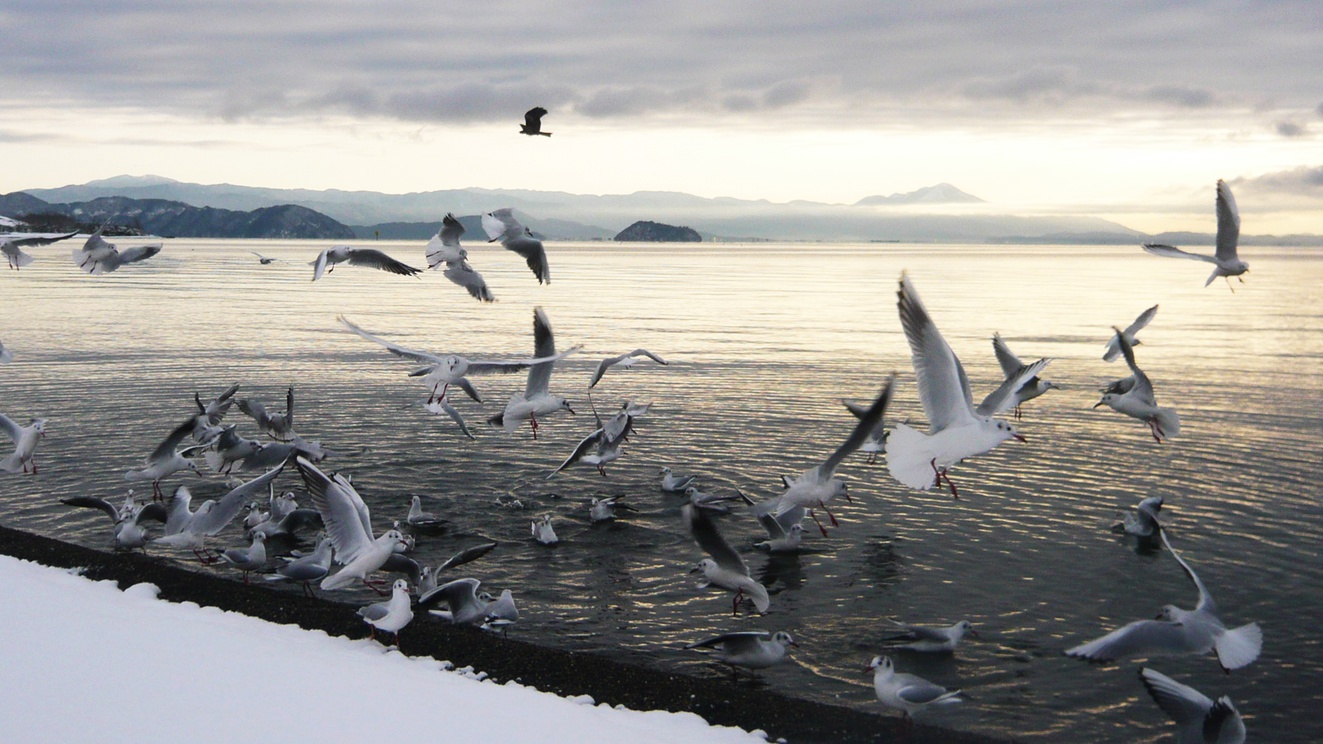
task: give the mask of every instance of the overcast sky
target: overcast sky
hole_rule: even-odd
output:
[[[189,0],[7,0],[0,7],[0,193],[148,173],[204,183],[407,192],[472,186],[598,193],[667,190],[710,196],[851,203],[869,195],[908,191],[943,181],[1017,211],[1092,213],[1145,230],[1212,229],[1213,184],[1223,177],[1234,186],[1249,233],[1323,230],[1323,6],[1316,0],[1045,2],[701,2],[530,0],[360,2],[193,2]],[[517,135],[521,114],[532,105],[545,106],[551,139]]]

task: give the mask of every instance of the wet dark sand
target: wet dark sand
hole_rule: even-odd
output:
[[[698,678],[667,673],[587,654],[540,646],[467,627],[424,621],[411,624],[402,634],[403,652],[413,656],[425,655],[482,671],[497,681],[514,680],[534,688],[567,696],[589,694],[597,701],[639,710],[689,711],[714,724],[765,730],[772,741],[782,737],[790,742],[904,742],[908,744],[990,744],[994,739],[917,724],[908,728],[892,713],[874,714],[782,696],[744,681]],[[350,638],[366,638],[369,629],[356,614],[357,605],[305,597],[297,592],[222,578],[188,570],[139,553],[121,554],[103,552],[0,526],[0,552],[56,568],[83,567],[88,579],[116,581],[122,588],[144,581],[160,587],[160,598],[176,602],[187,601]]]

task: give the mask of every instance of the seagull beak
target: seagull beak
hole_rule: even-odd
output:
[[[1100,406],[1104,405],[1104,402],[1100,400],[1100,401],[1092,406],[1092,408],[1096,409]]]
[[[573,409],[568,406],[566,406],[566,410],[572,415],[577,415],[575,411]]]
[[[979,633],[975,630],[971,628],[968,632],[970,636],[977,637],[975,638],[980,637]]]
[[[700,567],[695,566],[697,567],[695,567],[688,572],[691,574],[697,573],[701,570]]]
[[[1023,442],[1027,442],[1027,439],[1023,436],[1017,433],[1018,434],[1013,434],[1012,436],[1019,441]]]

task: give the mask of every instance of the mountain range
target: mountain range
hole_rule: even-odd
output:
[[[511,206],[528,219],[532,228],[552,239],[608,240],[639,219],[692,226],[707,240],[880,241],[931,242],[999,242],[1028,239],[1068,239],[1072,235],[1085,236],[1086,242],[1134,242],[1144,236],[1122,225],[1094,217],[1062,216],[1021,216],[998,213],[984,201],[946,183],[907,193],[865,197],[854,204],[832,204],[804,201],[781,203],[723,197],[709,198],[675,192],[646,191],[617,195],[585,195],[547,191],[471,188],[395,194],[366,191],[279,189],[221,184],[209,185],[183,182],[158,176],[122,176],[52,189],[27,189],[24,193],[50,203],[78,203],[108,196],[177,201],[198,207],[246,211],[286,204],[312,209],[352,228],[359,238],[420,238],[434,234],[443,214],[470,215]],[[957,211],[952,207],[972,207],[972,211]]]

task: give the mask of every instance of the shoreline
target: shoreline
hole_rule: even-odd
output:
[[[621,705],[637,711],[660,710],[695,713],[712,724],[766,731],[770,742],[782,738],[790,742],[876,742],[903,741],[915,744],[996,744],[997,739],[920,724],[909,726],[880,708],[873,713],[789,697],[745,683],[672,674],[583,652],[566,651],[500,636],[473,628],[427,621],[411,624],[404,634],[403,652],[413,656],[428,656],[484,672],[499,683],[510,680],[562,696],[590,695],[599,704]],[[189,601],[270,621],[352,638],[367,637],[368,628],[355,613],[358,605],[319,598],[187,570],[139,553],[107,553],[0,525],[0,553],[58,568],[82,568],[90,580],[115,580],[122,588],[145,581],[160,587],[160,598],[172,602]]]

